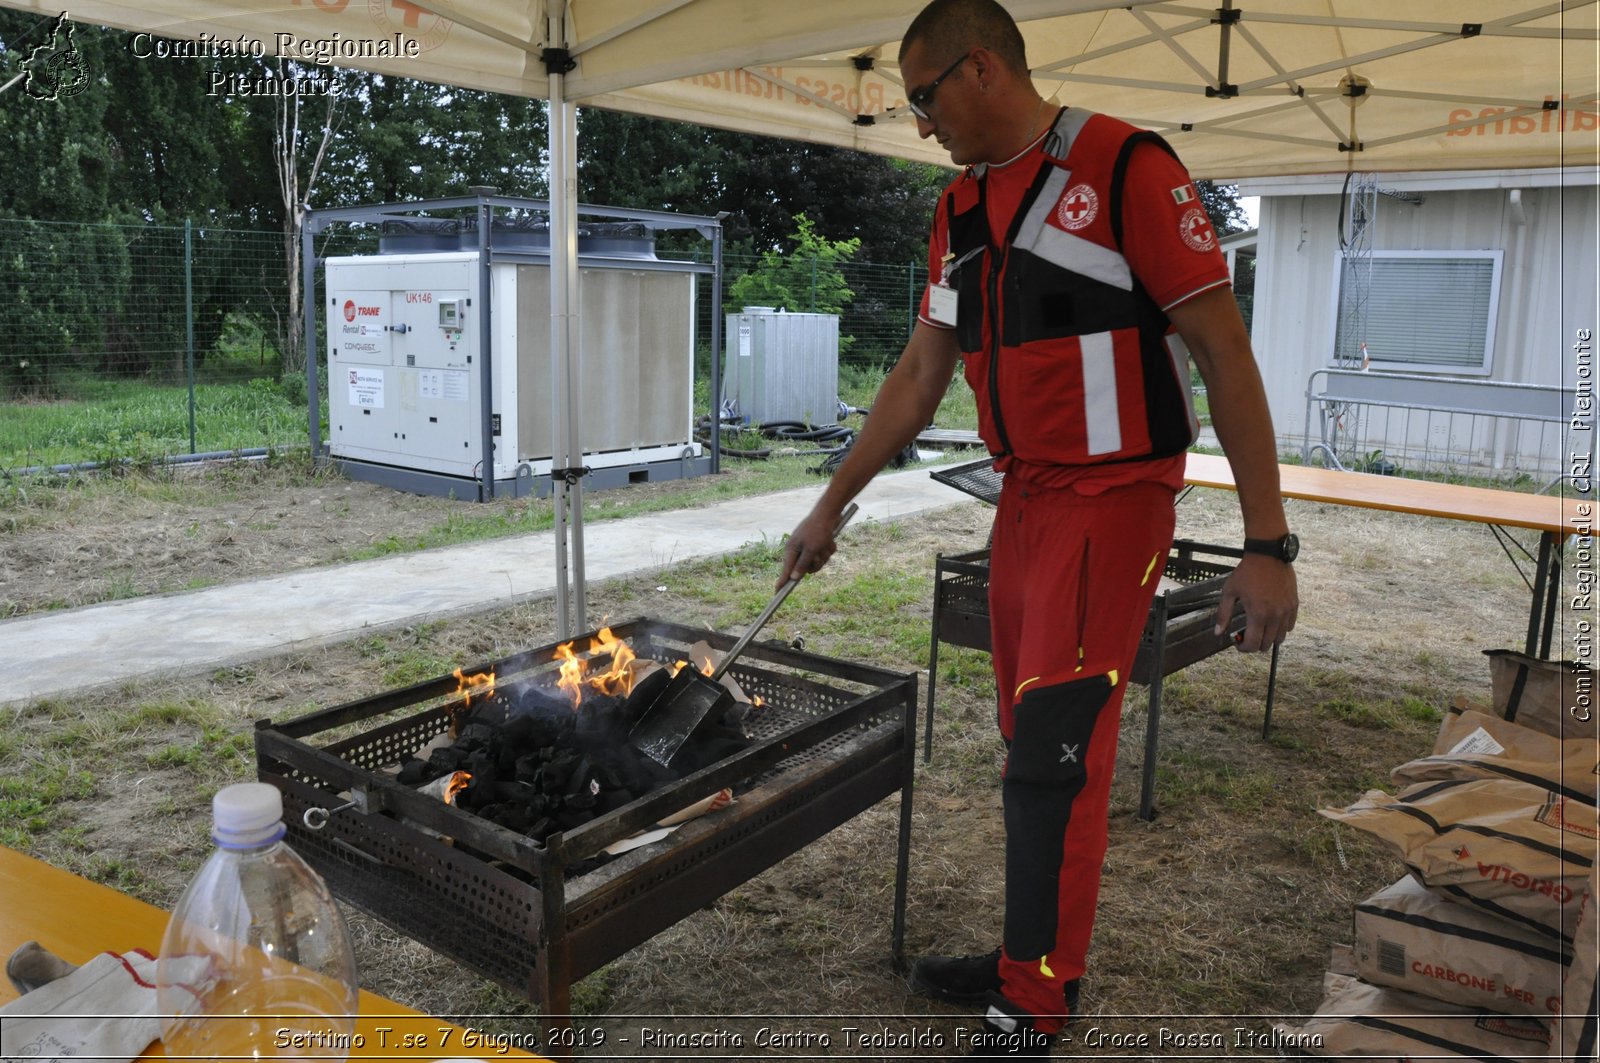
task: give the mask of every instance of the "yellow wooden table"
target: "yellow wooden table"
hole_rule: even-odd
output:
[[[5,847],[0,847],[0,953],[8,955],[27,940],[34,940],[69,963],[82,964],[105,950],[121,952],[142,948],[156,955],[169,917],[165,911]],[[362,991],[351,1059],[422,1061],[451,1057],[542,1059],[513,1047],[506,1051],[491,1041],[474,1041],[474,1031],[425,1015],[383,997]],[[0,1005],[15,1000],[18,994],[8,980],[0,977]],[[166,1058],[158,1041],[140,1059]]]
[[[1532,589],[1526,653],[1549,658],[1559,591],[1563,541],[1572,534],[1592,534],[1597,504],[1591,500],[1508,491],[1306,466],[1279,465],[1280,489],[1282,497],[1480,523],[1495,529],[1514,527],[1538,530],[1542,536],[1532,578],[1524,577]],[[1237,489],[1228,461],[1222,456],[1188,453],[1185,480],[1190,486]]]

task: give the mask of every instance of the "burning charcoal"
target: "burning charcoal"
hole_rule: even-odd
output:
[[[518,747],[524,747],[535,744],[534,735],[536,724],[531,717],[515,716],[503,723],[498,730],[498,738],[502,744]]]
[[[463,750],[454,746],[435,749],[429,756],[427,763],[431,766],[435,774],[442,774],[464,769],[469,755]]]
[[[605,760],[597,758],[593,771],[593,777],[603,791],[610,791],[624,788],[624,779],[622,773],[616,765]]]
[[[539,752],[523,754],[516,759],[512,774],[517,781],[532,784],[537,784],[541,778],[544,766],[547,760],[548,749]]]
[[[507,692],[510,711],[516,714],[547,720],[556,720],[571,716],[571,704],[565,695],[556,694],[530,682],[518,686]]]
[[[570,744],[576,728],[576,722],[570,709],[563,708],[563,715],[558,717],[529,717],[532,724],[531,735],[527,745],[539,747],[557,747]]]
[[[462,728],[456,744],[458,747],[479,748],[487,746],[496,739],[499,729],[483,722],[469,722]]]
[[[494,783],[492,790],[496,802],[513,803],[524,806],[542,805],[545,799],[543,794],[533,786],[523,782],[513,781],[502,781]]]
[[[542,773],[544,788],[548,793],[561,793],[565,792],[575,770],[583,756],[570,748],[556,751]]]
[[[585,755],[579,759],[564,791],[568,796],[584,794],[592,794],[598,785],[594,777],[594,770],[589,757]]]
[[[428,761],[414,758],[409,758],[402,766],[396,780],[406,786],[417,786],[428,781],[435,775],[435,770]]]
[[[497,781],[497,773],[491,756],[485,752],[481,751],[471,755],[466,762],[465,769],[471,776],[471,780],[463,791],[458,795],[457,804],[462,807],[475,810],[487,804],[493,803],[494,788]]]

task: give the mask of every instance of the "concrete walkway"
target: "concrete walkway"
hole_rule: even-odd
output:
[[[0,704],[16,703],[143,676],[191,674],[282,651],[342,641],[365,631],[505,606],[516,600],[555,594],[554,533],[550,531],[326,567],[194,591],[120,601],[0,621]],[[591,582],[659,570],[687,560],[728,553],[754,542],[775,541],[793,529],[819,495],[820,485],[689,509],[584,525],[587,578]],[[860,497],[856,523],[893,521],[973,500],[932,480],[925,468],[879,476]]]

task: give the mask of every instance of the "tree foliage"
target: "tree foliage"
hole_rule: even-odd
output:
[[[1248,230],[1248,219],[1239,201],[1236,187],[1201,179],[1194,182],[1202,203],[1207,212],[1215,232],[1220,236]]]
[[[765,306],[796,312],[844,315],[854,297],[842,268],[858,251],[861,243],[858,238],[830,241],[818,233],[813,222],[803,213],[793,216],[794,229],[788,238],[794,247],[788,252],[772,249],[763,253],[754,269],[737,278],[728,289],[728,307]],[[840,335],[840,353],[848,351],[853,343],[853,336]]]
[[[546,196],[547,126],[543,102],[351,70],[333,71],[342,86],[339,121],[324,141],[318,99],[302,102],[305,137],[282,139],[283,115],[272,96],[215,94],[211,70],[257,79],[275,68],[276,59],[139,59],[126,32],[75,23],[73,40],[90,78],[72,97],[46,101],[14,94],[0,105],[0,217],[40,223],[0,253],[0,287],[15,298],[0,303],[0,326],[25,313],[41,326],[0,354],[0,385],[35,342],[35,357],[69,350],[99,352],[106,369],[170,371],[182,364],[184,315],[157,288],[165,276],[144,266],[158,237],[132,235],[142,223],[196,226],[196,260],[229,253],[228,230],[293,232],[298,208],[409,201],[464,194],[471,185],[493,185],[508,195]],[[949,170],[825,146],[782,140],[597,109],[580,108],[578,197],[591,204],[724,217],[726,249],[761,256],[761,264],[729,299],[835,312],[852,304],[840,265],[848,259],[913,268],[925,258],[929,221]],[[291,319],[299,273],[287,244],[273,275],[249,278],[249,296],[199,300],[194,316],[199,357],[221,335],[228,315],[247,315],[294,356],[283,330]],[[16,74],[55,19],[22,11],[0,10],[0,81]],[[1197,184],[1219,234],[1245,225],[1231,188]],[[858,298],[850,312],[858,317],[875,312]],[[279,181],[286,171],[303,178],[287,189]],[[305,182],[322,151],[316,183]],[[275,134],[289,154],[274,155]]]
[[[580,109],[579,196],[586,203],[707,215],[728,212],[723,224],[725,244],[736,253],[761,254],[787,247],[796,214],[805,214],[819,234],[833,240],[858,239],[860,260],[902,263],[924,259],[932,208],[950,172],[936,168],[837,148],[699,127],[684,123],[608,111]]]
[[[862,244],[858,238],[830,241],[818,233],[814,224],[803,212],[793,217],[794,230],[788,237],[794,248],[787,252],[774,249],[763,252],[756,268],[736,279],[728,288],[729,306],[759,305],[799,312],[842,314],[854,296],[840,267],[853,257]]]

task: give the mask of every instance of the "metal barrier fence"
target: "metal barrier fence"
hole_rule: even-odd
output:
[[[179,225],[82,224],[0,218],[0,386],[0,470],[272,447],[302,446],[306,442],[303,367],[283,364],[287,330],[291,325],[284,238],[280,232],[222,229],[192,221]],[[919,265],[849,262],[840,267],[849,296],[841,310],[841,364],[881,364],[897,358],[913,327],[922,283]],[[787,262],[794,311],[814,311],[828,290],[827,263]],[[725,255],[724,309],[737,312],[726,292],[762,261],[756,256]],[[358,234],[317,246],[317,256],[372,253],[376,239]],[[709,364],[710,294],[702,289],[699,299],[702,364]]]
[[[1570,422],[1578,398],[1575,387],[1419,374],[1322,368],[1308,375],[1302,459],[1308,464],[1316,460],[1329,467],[1387,474],[1496,479],[1531,478],[1546,488],[1564,480],[1591,482],[1595,453],[1594,433]]]
[[[289,397],[276,395],[281,328],[287,323],[283,239],[279,233],[221,229],[192,222],[182,225],[78,224],[0,218],[0,447],[0,468],[166,455],[287,444],[304,439],[304,414],[289,415]]]

